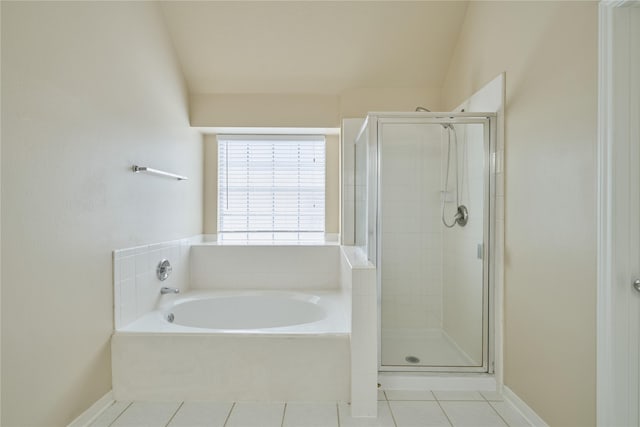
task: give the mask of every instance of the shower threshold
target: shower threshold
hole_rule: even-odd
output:
[[[430,390],[453,391],[496,391],[498,388],[495,375],[486,373],[455,373],[443,372],[439,373],[433,372],[379,372],[378,377],[378,382],[382,390]]]

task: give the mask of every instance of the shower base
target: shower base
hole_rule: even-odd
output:
[[[381,359],[383,367],[422,367],[435,366],[439,367],[478,366],[481,362],[476,362],[461,350],[455,342],[441,329],[396,329],[382,329],[382,350]]]

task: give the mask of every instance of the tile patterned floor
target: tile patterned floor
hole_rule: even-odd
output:
[[[201,427],[371,427],[416,427],[421,426],[468,427],[526,427],[531,426],[516,410],[496,392],[476,392],[379,390],[378,395],[378,418],[351,418],[349,404],[337,403],[303,403],[299,402],[279,403],[251,402],[171,402],[161,403],[139,402],[117,402],[107,409],[92,423],[91,427]]]

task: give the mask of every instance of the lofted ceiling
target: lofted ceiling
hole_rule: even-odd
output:
[[[467,2],[454,1],[223,1],[166,1],[160,6],[191,93],[298,93],[339,94],[346,90],[360,88],[392,88],[441,87],[465,14]]]

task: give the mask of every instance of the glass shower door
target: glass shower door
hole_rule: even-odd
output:
[[[477,119],[470,122],[440,123],[436,120],[378,119],[378,226],[377,261],[380,298],[380,370],[488,371],[488,264],[489,127],[489,119]]]

